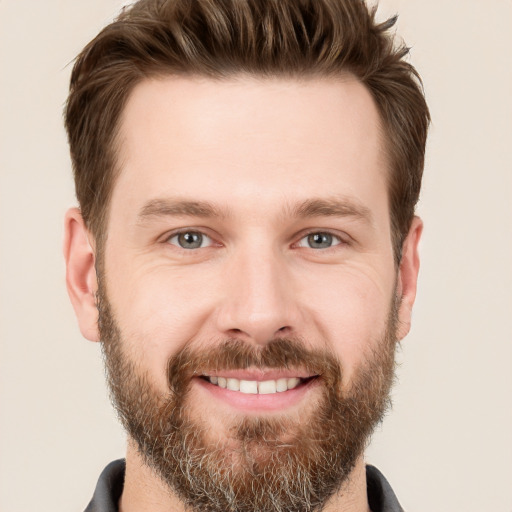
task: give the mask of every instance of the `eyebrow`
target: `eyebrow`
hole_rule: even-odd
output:
[[[221,210],[208,202],[202,201],[181,200],[169,199],[154,199],[149,201],[143,206],[138,215],[139,222],[142,222],[152,217],[183,216],[189,216],[205,218],[218,217],[227,217],[229,212]]]
[[[178,217],[227,218],[230,214],[230,210],[222,209],[206,201],[198,201],[167,198],[151,199],[143,206],[138,215],[138,221],[143,222],[153,217]],[[286,207],[285,212],[294,218],[331,217],[354,217],[372,224],[372,215],[370,209],[352,199],[334,197],[336,198],[314,198],[306,200],[296,205]]]
[[[369,208],[349,198],[336,198],[321,199],[323,198],[314,198],[303,202],[292,208],[292,215],[301,218],[328,216],[326,217],[354,217],[372,224],[373,217]]]

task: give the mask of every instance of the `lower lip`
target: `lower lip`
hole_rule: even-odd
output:
[[[281,411],[296,405],[310,392],[317,386],[318,379],[314,378],[298,385],[296,388],[282,392],[267,394],[248,394],[237,391],[233,391],[213,384],[201,378],[196,378],[197,384],[212,397],[225,403],[238,410],[246,412],[270,412]]]

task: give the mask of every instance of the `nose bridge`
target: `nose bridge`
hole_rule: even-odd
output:
[[[284,255],[269,244],[261,243],[248,246],[234,253],[231,259],[227,277],[228,284],[219,313],[219,328],[226,334],[245,337],[258,344],[264,344],[277,335],[294,330],[297,319],[296,306],[293,302]]]

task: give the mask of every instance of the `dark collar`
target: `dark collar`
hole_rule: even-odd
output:
[[[99,477],[93,497],[91,501],[84,512],[118,512],[118,503],[122,493],[124,484],[124,478],[126,465],[124,459],[119,459],[108,464]]]
[[[366,465],[367,492],[369,505],[372,512],[404,512],[399,502],[390,485],[382,473],[378,469],[370,465]]]

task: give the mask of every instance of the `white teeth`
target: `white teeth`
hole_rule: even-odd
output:
[[[300,379],[298,378],[289,378],[287,381],[287,383],[288,389],[292,389],[296,387],[300,382]]]
[[[279,378],[276,382],[276,391],[279,392],[283,392],[288,390],[288,379],[284,378],[280,379]]]
[[[273,394],[277,392],[282,392],[293,389],[299,385],[302,379],[296,377],[290,378],[283,378],[275,380],[261,381],[255,381],[241,380],[233,378],[228,378],[213,376],[208,378],[211,383],[217,385],[222,388],[226,388],[232,391],[238,391],[247,394]]]
[[[239,386],[239,388],[240,392],[248,394],[257,394],[258,392],[257,385],[257,381],[251,381],[241,380]]]
[[[234,391],[239,391],[240,389],[240,381],[237,379],[232,378],[228,378],[227,381],[227,389]]]
[[[271,394],[276,393],[276,382],[275,380],[272,380],[268,381],[258,382],[258,392],[261,394]]]

